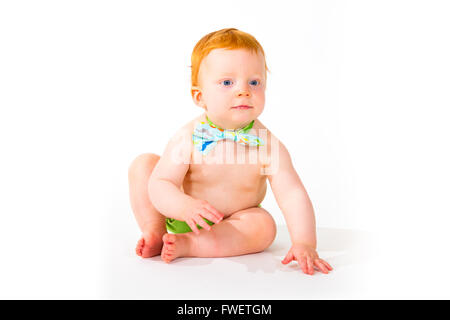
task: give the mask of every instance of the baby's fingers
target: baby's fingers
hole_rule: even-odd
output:
[[[325,261],[321,259],[317,259],[323,264],[324,264],[327,269],[331,271],[332,269],[333,271],[333,269],[330,264]]]
[[[211,205],[209,204],[210,203],[206,204],[206,209],[215,217],[211,219],[210,218],[206,218],[214,222],[215,222],[217,218],[219,223],[222,218],[223,220],[224,214],[221,213]]]
[[[205,209],[205,210],[202,211],[201,215],[205,218],[215,223],[219,223],[222,219],[220,216],[220,218],[216,215],[215,215],[211,212]]]
[[[199,233],[199,231],[195,222],[193,219],[189,219],[185,221],[189,226],[194,233],[198,235]]]
[[[199,217],[196,220],[197,224],[199,225],[203,228],[209,231],[211,230],[211,226],[204,220],[203,219],[201,216],[197,216]]]
[[[312,259],[308,254],[306,257],[308,274],[312,275],[314,272],[314,263]]]
[[[283,264],[287,264],[292,261],[294,256],[293,256],[292,252],[288,252],[288,253],[284,259],[282,261]]]
[[[326,274],[328,273],[328,269],[321,259],[317,259],[314,261],[314,265],[322,272]]]
[[[303,272],[303,273],[308,274],[308,267],[307,263],[306,258],[305,256],[301,256],[298,260],[298,262]]]

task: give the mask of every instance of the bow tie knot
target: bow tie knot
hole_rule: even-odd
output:
[[[243,128],[235,130],[222,129],[216,126],[206,117],[208,123],[202,122],[195,127],[193,135],[193,141],[194,145],[199,152],[205,155],[214,148],[218,141],[223,140],[230,140],[238,143],[243,145],[254,146],[260,146],[264,145],[264,141],[255,135],[248,134],[254,123],[254,120],[250,124]]]

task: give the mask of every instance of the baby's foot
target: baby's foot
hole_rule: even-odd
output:
[[[136,254],[142,257],[143,258],[147,258],[155,256],[160,254],[162,249],[163,244],[162,237],[155,234],[150,234],[148,235],[143,235],[143,236],[138,242],[136,248]]]
[[[163,237],[163,247],[161,253],[161,257],[164,262],[168,263],[178,257],[186,256],[189,251],[190,244],[190,240],[186,235],[182,234],[172,234],[166,233]]]

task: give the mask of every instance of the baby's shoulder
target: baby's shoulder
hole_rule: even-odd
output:
[[[185,154],[187,155],[191,153],[193,144],[192,141],[192,136],[194,129],[197,125],[205,120],[203,116],[198,116],[185,124],[180,128],[171,136],[167,146],[168,150],[176,148],[177,149],[182,149]]]
[[[175,132],[175,133],[171,138],[171,140],[192,140],[192,134],[196,125],[202,121],[202,117],[200,116],[191,120],[185,124]]]
[[[274,141],[278,141],[278,138],[263,124],[260,120],[256,119],[253,126],[252,131],[254,130],[253,134],[255,134],[259,136],[259,137],[266,138],[263,140],[267,140],[269,147]]]
[[[255,127],[261,132],[257,134],[261,137],[263,136],[266,142],[265,148],[266,148],[268,156],[267,161],[270,162],[279,158],[288,156],[289,152],[285,144],[270,130],[263,124],[258,120],[257,120],[254,127]]]
[[[199,117],[196,117],[185,124],[173,133],[170,137],[163,154],[163,159],[169,159],[174,162],[178,164],[179,163],[189,164],[193,152],[192,135],[195,125],[200,122]]]

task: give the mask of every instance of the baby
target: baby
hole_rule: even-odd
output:
[[[161,156],[154,154],[144,154],[137,157],[129,167],[130,202],[137,222],[142,232],[142,238],[137,242],[136,253],[143,258],[159,255],[167,263],[179,257],[226,257],[261,252],[270,246],[276,235],[276,225],[270,213],[260,206],[266,192],[268,179],[278,204],[286,220],[292,244],[282,263],[287,264],[293,260],[297,261],[304,273],[312,275],[316,269],[326,274],[333,268],[325,261],[320,259],[316,251],[315,219],[312,204],[302,183],[292,164],[288,150],[257,118],[264,110],[267,69],[263,48],[252,35],[233,28],[228,28],[207,34],[195,45],[191,60],[191,92],[194,103],[205,110],[203,114],[186,124],[170,140]]]

